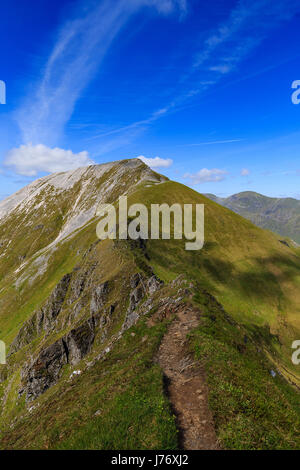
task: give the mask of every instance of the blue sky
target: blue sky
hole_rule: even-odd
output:
[[[300,78],[300,0],[217,0],[213,2],[194,0],[41,0],[33,2],[12,0],[2,5],[0,80],[5,81],[7,89],[6,104],[0,104],[0,198],[7,196],[38,177],[53,171],[62,171],[84,165],[140,156],[156,170],[201,192],[212,192],[223,197],[246,189],[272,196],[300,198],[300,105],[292,103],[292,83]]]

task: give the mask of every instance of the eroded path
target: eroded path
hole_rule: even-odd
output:
[[[186,343],[187,341],[187,334],[198,325],[199,321],[197,317],[197,313],[187,307],[176,312],[176,317],[170,326],[161,344],[158,354],[158,361],[165,375],[167,393],[177,419],[177,424],[180,434],[180,445],[183,449],[192,450],[216,450],[220,448],[216,437],[212,415],[208,405],[208,391],[206,383],[204,370],[196,363],[188,352]]]

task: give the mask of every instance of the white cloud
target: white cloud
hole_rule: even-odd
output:
[[[243,168],[241,171],[241,176],[246,176],[250,175],[250,170],[246,168]]]
[[[35,176],[40,172],[48,173],[59,172],[75,169],[79,167],[91,165],[95,163],[88,157],[88,152],[84,151],[76,154],[70,150],[66,150],[59,148],[50,148],[41,144],[33,146],[31,143],[27,145],[22,145],[18,148],[14,148],[8,152],[4,161],[4,165],[14,171],[18,174],[26,176]]]
[[[151,158],[147,158],[143,156],[140,156],[136,158],[138,158],[144,162],[147,165],[152,168],[168,168],[173,164],[173,160],[171,159],[164,159],[159,157]]]
[[[200,184],[208,182],[218,182],[223,181],[228,173],[227,171],[220,169],[212,169],[210,170],[206,168],[202,169],[196,173],[193,174],[187,173],[183,176],[190,179],[192,184]]]

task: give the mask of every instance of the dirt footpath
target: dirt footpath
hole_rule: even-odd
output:
[[[199,324],[197,313],[187,307],[186,309],[177,311],[175,320],[173,321],[164,337],[159,350],[157,359],[165,375],[166,391],[174,412],[177,418],[177,424],[180,434],[180,447],[189,450],[216,450],[220,449],[216,436],[214,426],[212,415],[208,406],[208,391],[204,372],[187,351],[186,342],[186,335]]]

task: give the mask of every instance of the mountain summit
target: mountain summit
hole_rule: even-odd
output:
[[[187,187],[154,172],[137,159],[92,166],[41,178],[0,203],[0,338],[7,346],[7,364],[0,366],[0,449],[270,449],[290,449],[299,447],[299,369],[291,362],[292,342],[300,337],[300,255],[296,248],[281,243],[279,237],[257,227],[247,220]],[[185,251],[185,240],[98,240],[96,234],[96,209],[99,203],[116,203],[121,195],[127,195],[129,204],[205,204],[205,245],[201,251]]]

